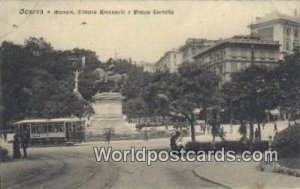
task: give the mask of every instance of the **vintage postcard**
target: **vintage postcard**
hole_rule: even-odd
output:
[[[89,189],[157,189],[240,188],[300,188],[300,1],[259,0],[249,1],[220,1],[158,0],[154,1],[58,0],[51,1],[41,0],[0,0],[0,189],[39,189],[43,188],[68,189],[78,188]]]

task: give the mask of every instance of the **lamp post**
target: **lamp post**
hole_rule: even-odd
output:
[[[254,110],[256,102],[256,85],[255,81],[254,81],[251,86],[250,101],[250,113],[249,117],[250,131],[250,137],[249,135],[250,141],[250,150],[254,149],[253,148],[253,144],[254,130],[254,122],[253,124],[254,114],[255,110]],[[254,69],[254,46],[252,43],[251,48],[251,66],[252,72]],[[253,35],[253,33],[251,29],[251,38]]]

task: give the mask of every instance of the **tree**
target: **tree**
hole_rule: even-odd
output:
[[[173,74],[171,80],[172,82],[167,84],[168,91],[167,96],[168,94],[170,100],[172,109],[174,112],[182,114],[186,118],[190,124],[191,128],[191,138],[192,142],[195,142],[195,130],[194,126],[196,119],[195,113],[195,109],[201,107],[205,110],[212,102],[213,97],[214,97],[218,87],[219,79],[216,75],[209,71],[204,69],[199,65],[195,63],[187,63],[180,66],[178,74]]]
[[[258,123],[258,129],[260,133],[260,124],[264,117],[266,111],[277,107],[278,103],[278,87],[272,81],[271,72],[272,71],[263,66],[256,66],[254,65],[232,75],[231,81],[227,84],[223,86],[223,92],[227,102],[229,102],[231,111],[233,111],[233,115],[241,122],[245,120],[249,121],[250,127],[250,141],[252,145],[254,132],[253,125],[255,121]]]
[[[299,53],[298,53],[285,57],[285,60],[280,63],[278,67],[274,70],[273,75],[273,83],[278,84],[280,95],[279,101],[280,103],[281,109],[285,109],[290,114],[294,114],[294,120],[296,115],[295,115],[300,109],[300,57]]]
[[[219,87],[220,78],[215,74],[208,70],[206,70],[198,64],[194,62],[190,62],[192,63],[186,63],[179,67],[179,74],[184,78],[188,80],[189,80],[189,82],[188,86],[192,92],[195,92],[196,94],[195,98],[197,102],[199,108],[203,110],[203,117],[205,121],[205,123],[207,122],[207,118],[208,108],[212,106],[219,105],[220,101],[219,92]]]
[[[78,99],[73,93],[74,79],[74,71],[77,66],[70,58],[70,51],[58,51],[53,49],[50,43],[41,38],[30,38],[26,41],[24,46],[15,44],[8,42],[3,42],[0,48],[1,77],[2,103],[3,107],[2,116],[3,121],[6,128],[9,123],[20,119],[29,118],[44,118],[63,117],[75,115],[81,117],[92,112],[90,104],[82,99]],[[89,51],[90,54],[95,54]]]
[[[43,38],[39,38],[31,37],[30,38],[25,40],[25,49],[29,51],[35,56],[39,56],[47,52],[49,52],[53,51],[53,48],[50,43],[46,42]]]
[[[143,99],[139,97],[140,98],[135,98],[127,100],[124,104],[124,111],[128,117],[130,123],[131,118],[138,118],[138,123],[140,123],[141,117],[145,116],[146,114],[146,104]]]

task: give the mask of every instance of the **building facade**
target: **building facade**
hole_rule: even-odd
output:
[[[215,45],[201,52],[194,57],[195,61],[200,64],[212,71],[220,75],[222,83],[230,80],[231,74],[247,67],[251,65],[253,57],[253,63],[256,64],[268,66],[274,66],[278,63],[279,57],[279,43],[274,41],[261,40],[257,37],[245,36],[236,36],[231,38],[220,41]],[[253,51],[253,56],[252,55]]]
[[[172,73],[177,72],[179,64],[182,62],[182,53],[176,49],[172,49],[174,50],[168,51],[155,63],[155,67],[156,71],[167,71],[167,70],[171,72]]]
[[[142,61],[140,64],[140,66],[142,66],[144,72],[148,72],[151,73],[155,72],[155,65],[152,63]]]
[[[186,40],[185,44],[177,49],[174,49],[165,53],[163,57],[161,57],[159,61],[155,64],[157,72],[158,70],[163,71],[168,70],[171,72],[177,72],[178,70],[179,65],[185,62],[189,62],[193,61],[193,57],[199,53],[203,51],[209,47],[215,44],[219,40],[210,40],[198,38],[190,38]]]
[[[188,39],[187,39],[184,45],[179,48],[179,50],[182,54],[182,63],[185,62],[189,62],[193,61],[193,57],[199,53],[212,46],[215,45],[218,40],[210,40],[199,38],[190,38]]]
[[[286,55],[291,54],[295,49],[299,49],[300,39],[300,18],[295,11],[295,16],[290,16],[284,15],[278,12],[274,12],[267,14],[263,17],[257,17],[255,22],[249,26],[253,32],[257,34],[262,40],[269,40],[278,41],[280,45],[280,58],[282,58]]]

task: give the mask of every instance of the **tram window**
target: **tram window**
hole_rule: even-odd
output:
[[[48,123],[47,126],[48,128],[48,132],[54,132],[55,131],[53,126],[52,123]]]
[[[32,133],[37,133],[37,127],[36,126],[32,126]]]
[[[57,126],[57,132],[63,132],[63,126]]]
[[[33,126],[32,129],[32,133],[46,133],[46,127],[40,126]]]
[[[39,127],[40,133],[46,133],[47,129],[46,131],[46,127],[41,126]]]
[[[54,132],[63,132],[63,126],[61,125],[54,125]]]

